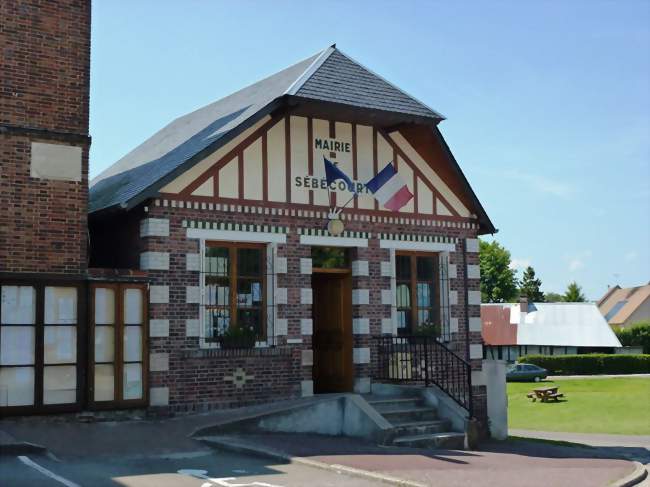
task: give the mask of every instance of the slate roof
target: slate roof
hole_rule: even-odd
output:
[[[154,194],[160,188],[277,107],[288,97],[337,103],[359,108],[380,110],[429,119],[434,124],[443,119],[441,115],[351,59],[333,46],[317,54],[220,100],[175,120],[93,179],[90,184],[89,209],[91,213],[115,207],[131,208]]]
[[[530,345],[592,347],[620,347],[621,345],[617,337],[603,317],[595,304],[591,303],[529,303],[528,311],[524,317],[520,312],[520,304],[481,304],[481,313],[483,337],[487,345]]]

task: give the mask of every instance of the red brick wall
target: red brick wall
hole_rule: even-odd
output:
[[[141,213],[142,218],[160,218],[169,220],[169,237],[148,237],[140,239],[140,245],[133,245],[133,252],[169,252],[170,271],[148,270],[152,285],[169,285],[170,304],[150,304],[150,318],[155,319],[169,319],[170,337],[150,338],[151,353],[169,353],[170,371],[149,373],[152,387],[168,387],[171,410],[200,410],[284,399],[300,395],[300,380],[311,380],[311,367],[300,366],[300,350],[311,350],[311,336],[301,336],[300,319],[311,318],[311,306],[300,304],[300,288],[311,288],[311,276],[300,274],[300,258],[310,258],[310,247],[299,243],[298,229],[322,228],[322,223],[316,219],[241,212],[226,212],[157,205],[150,200],[147,213]],[[288,289],[288,305],[276,304],[278,318],[288,319],[288,338],[301,338],[303,343],[287,344],[284,337],[278,341],[277,355],[232,357],[232,351],[199,351],[199,338],[185,336],[185,320],[199,318],[199,305],[185,303],[185,287],[199,285],[199,272],[185,270],[185,253],[199,253],[199,241],[187,238],[183,220],[203,222],[286,226],[290,228],[286,244],[278,244],[278,256],[287,257],[287,273],[276,275],[278,287]],[[390,289],[390,278],[381,276],[381,261],[389,261],[389,250],[379,248],[377,233],[444,236],[459,238],[455,252],[450,253],[450,263],[457,265],[457,278],[450,280],[450,289],[458,291],[458,305],[452,306],[451,315],[459,319],[459,332],[453,335],[451,346],[461,357],[466,357],[465,334],[467,323],[465,311],[464,272],[461,239],[476,237],[476,229],[453,227],[431,227],[408,224],[371,223],[346,220],[346,231],[374,233],[367,248],[352,248],[352,260],[368,260],[369,276],[353,277],[352,289],[370,289],[370,304],[353,306],[353,317],[369,318],[370,335],[354,335],[354,347],[371,347],[371,336],[381,334],[381,319],[390,317],[390,306],[381,304],[381,289]],[[248,375],[256,376],[240,389],[223,380],[223,376],[231,374],[238,367],[242,367]],[[373,356],[370,364],[355,365],[355,376],[359,378],[372,376]],[[474,393],[477,410],[484,410],[484,387],[475,387]],[[469,306],[470,317],[480,317],[480,306]],[[470,278],[467,289],[479,290],[479,280]],[[481,334],[470,333],[470,343],[482,343]],[[478,255],[469,253],[466,264],[478,264]],[[481,360],[471,360],[473,369],[480,370]]]
[[[60,0],[55,2],[3,0],[0,4],[0,47],[0,164],[0,272],[83,274],[86,269],[88,154],[88,119],[90,40],[90,1]],[[30,177],[31,145],[32,141],[82,146],[82,176],[80,182],[39,179]]]

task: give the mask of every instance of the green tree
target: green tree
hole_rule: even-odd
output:
[[[586,300],[585,296],[582,293],[582,288],[574,281],[568,285],[567,290],[563,297],[563,301],[568,302],[585,302]]]
[[[491,244],[480,240],[480,284],[483,302],[508,302],[516,298],[518,292],[517,281],[514,270],[510,268],[510,252],[494,240]]]
[[[535,272],[531,265],[524,270],[519,291],[520,297],[527,297],[530,302],[544,302],[545,298],[544,294],[540,289],[542,283],[540,279],[535,277]]]
[[[558,302],[562,302],[564,300],[564,296],[561,294],[553,292],[550,292],[545,294],[545,302],[550,303]]]

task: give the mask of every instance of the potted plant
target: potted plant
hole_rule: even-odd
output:
[[[255,347],[256,339],[256,334],[253,327],[241,326],[229,327],[220,338],[221,347],[224,349],[246,349]]]

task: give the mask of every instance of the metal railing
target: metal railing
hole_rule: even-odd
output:
[[[383,381],[430,385],[434,384],[465,409],[473,417],[471,387],[471,367],[469,363],[450,350],[434,337],[424,336],[382,336],[373,338],[377,353],[377,359],[374,379]]]

